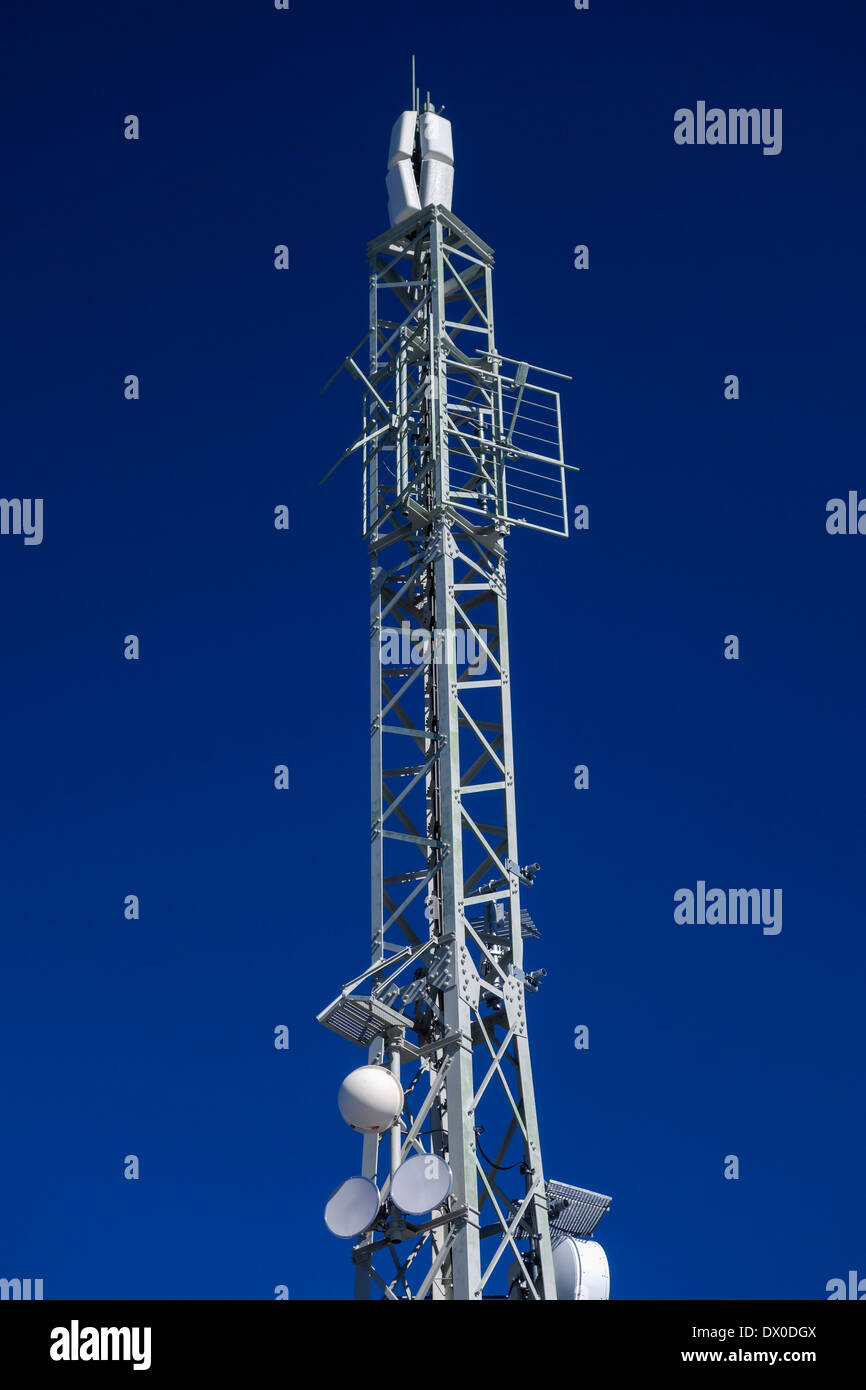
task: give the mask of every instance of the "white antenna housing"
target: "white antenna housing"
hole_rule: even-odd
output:
[[[419,118],[421,154],[423,160],[437,160],[453,167],[454,159],[451,126],[449,121],[432,111],[423,111]]]
[[[389,224],[393,226],[420,211],[422,206],[411,160],[400,155],[388,172],[386,182],[388,197],[388,208]]]
[[[451,123],[430,108],[419,112],[414,110],[401,113],[392,129],[388,159],[387,187],[389,223],[393,226],[413,216],[425,207],[439,205],[450,211],[453,197],[454,165]],[[416,171],[420,167],[420,189]]]
[[[568,1237],[555,1246],[553,1256],[557,1301],[607,1301],[610,1296],[610,1272],[606,1255],[601,1245],[596,1242]]]
[[[411,160],[414,153],[417,122],[417,111],[405,111],[398,118],[392,130],[389,153],[388,166],[389,172],[398,160]]]
[[[398,1118],[403,1108],[404,1095],[400,1083],[390,1071],[379,1065],[367,1065],[354,1070],[342,1083],[338,1097],[338,1107],[343,1118],[350,1127],[361,1133],[378,1133],[390,1129]]]

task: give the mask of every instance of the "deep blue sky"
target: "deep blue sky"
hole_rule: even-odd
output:
[[[590,505],[591,530],[566,541],[518,533],[510,543],[511,632],[521,854],[544,867],[526,903],[543,934],[528,963],[550,972],[529,1014],[546,1172],[614,1195],[602,1228],[616,1298],[824,1298],[827,1279],[866,1269],[863,1096],[864,538],[826,535],[826,499],[866,487],[863,459],[863,9],[858,2],[592,0],[586,14],[566,0],[388,8],[297,0],[286,14],[264,1],[72,6],[51,1],[8,18],[3,53],[3,497],[44,497],[43,545],[2,535],[2,924],[3,1114],[0,1276],[44,1277],[46,1297],[266,1298],[284,1282],[294,1298],[352,1296],[348,1248],[325,1231],[322,1204],[361,1156],[335,1109],[338,1081],[364,1057],[316,1024],[315,1015],[368,960],[367,571],[355,464],[316,484],[358,428],[358,389],[344,376],[323,399],[318,390],[366,328],[366,242],[385,229],[384,167],[390,126],[407,99],[409,55],[455,128],[457,214],[493,246],[499,350],[573,374],[562,396],[573,501]],[[676,146],[672,113],[697,103],[783,108],[784,151]],[[673,892],[696,883],[784,889],[783,933],[673,923]],[[141,922],[123,920],[125,894],[141,895]],[[274,764],[291,766],[291,791],[273,790]],[[275,504],[291,507],[290,533],[273,531]],[[122,659],[125,634],[141,636],[141,661]],[[741,661],[722,660],[725,634],[741,637]],[[291,271],[273,270],[273,246],[290,245]],[[574,764],[590,765],[590,791],[572,789]],[[573,270],[574,244],[590,245],[590,271]],[[128,372],[141,376],[142,400],[122,399]],[[288,1055],[272,1048],[278,1023],[292,1030]],[[140,1156],[140,1181],[123,1180],[125,1154]],[[126,114],[140,115],[141,140],[123,140]],[[728,372],[740,375],[741,400],[722,399]],[[721,1176],[728,1153],[740,1156],[740,1181]],[[571,1045],[579,1023],[590,1025],[590,1051]]]

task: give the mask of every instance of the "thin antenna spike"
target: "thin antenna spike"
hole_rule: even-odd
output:
[[[411,88],[412,92],[411,101],[411,109],[417,110],[416,99],[416,65],[415,54],[411,55]]]

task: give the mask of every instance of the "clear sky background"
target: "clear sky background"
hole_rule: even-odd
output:
[[[863,1093],[864,537],[826,534],[826,500],[866,487],[863,459],[863,6],[855,2],[593,0],[584,14],[568,0],[391,7],[295,0],[286,14],[267,1],[47,4],[7,14],[0,66],[4,119],[2,496],[44,498],[44,543],[0,535],[2,618],[0,881],[3,1121],[0,1277],[43,1277],[46,1297],[189,1298],[351,1298],[349,1247],[328,1235],[321,1212],[332,1187],[360,1167],[360,1145],[336,1112],[338,1082],[364,1056],[316,1024],[315,1016],[368,961],[368,594],[356,464],[316,483],[358,430],[358,388],[344,376],[321,398],[318,390],[366,329],[366,242],[386,229],[384,174],[390,126],[408,99],[409,57],[455,128],[455,212],[496,249],[495,298],[499,350],[574,375],[562,394],[572,502],[590,506],[590,530],[565,540],[515,533],[509,547],[520,858],[543,868],[524,900],[542,933],[527,962],[549,973],[529,1011],[546,1173],[614,1196],[601,1227],[616,1299],[824,1298],[827,1280],[866,1268]],[[783,152],[675,145],[673,111],[697,104],[783,108]],[[783,888],[783,931],[674,924],[673,893],[702,879],[712,886]],[[126,374],[140,375],[141,400],[123,400]],[[141,896],[141,921],[123,920],[128,893]],[[273,789],[275,764],[290,766],[291,790]],[[274,270],[275,244],[290,246],[291,270]],[[272,528],[278,503],[291,508],[289,533]],[[590,270],[573,269],[575,244],[590,246]],[[573,789],[575,764],[590,766],[590,790]],[[141,660],[123,660],[128,633],[140,635]],[[740,661],[722,659],[728,633],[740,636]],[[726,374],[740,376],[740,400],[722,398]],[[128,113],[140,116],[140,141],[122,138]],[[290,1027],[290,1051],[273,1049],[276,1025]],[[140,1180],[123,1179],[126,1154],[140,1157]],[[589,1051],[572,1046],[578,1024],[590,1026]],[[724,1180],[727,1154],[739,1156],[740,1180]]]

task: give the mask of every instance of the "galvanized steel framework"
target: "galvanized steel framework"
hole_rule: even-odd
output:
[[[528,1042],[525,996],[537,988],[538,976],[524,972],[523,938],[538,935],[519,898],[538,866],[521,867],[517,847],[504,540],[512,524],[567,534],[565,483],[558,394],[535,381],[535,370],[497,355],[494,337],[491,249],[452,214],[435,206],[370,243],[369,370],[349,358],[344,365],[364,384],[363,428],[353,447],[364,463],[363,526],[371,560],[371,803],[372,964],[319,1018],[402,1076],[407,1108],[386,1144],[374,1135],[364,1138],[363,1173],[379,1183],[384,1202],[377,1221],[355,1244],[356,1297],[474,1299],[511,1293],[530,1299],[555,1299],[550,1229]],[[386,1200],[395,1166],[415,1152],[441,1155],[454,1171],[452,1195],[427,1218],[407,1218]]]

